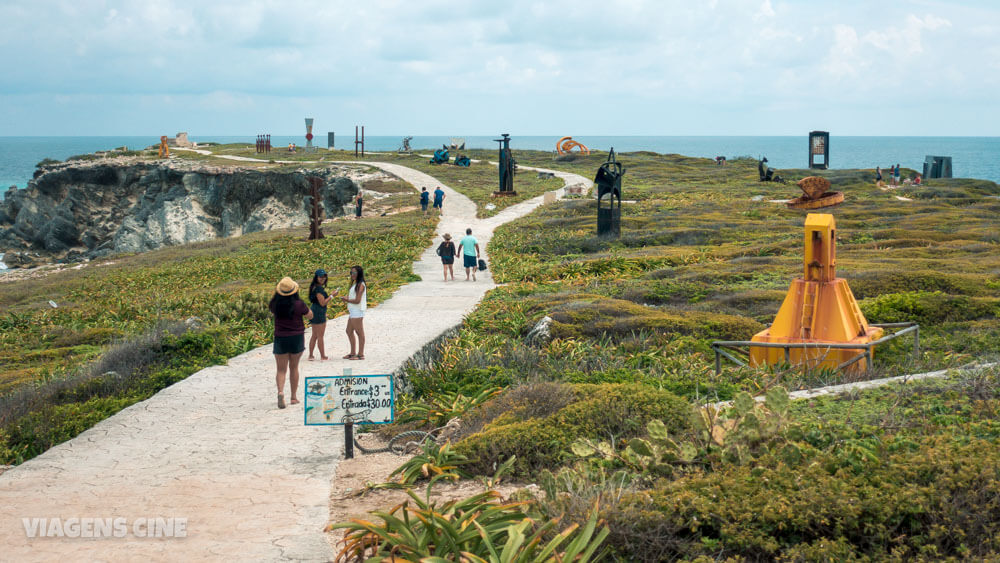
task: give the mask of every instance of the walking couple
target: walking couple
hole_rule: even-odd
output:
[[[481,253],[477,239],[472,236],[472,228],[467,228],[465,237],[459,242],[459,246],[462,250],[463,262],[466,273],[466,281],[470,281],[470,273],[472,281],[476,281],[476,272]],[[443,235],[444,240],[437,249],[437,254],[441,257],[444,271],[444,281],[448,281],[450,273],[451,280],[455,281],[453,266],[457,251],[456,247],[449,232]]]

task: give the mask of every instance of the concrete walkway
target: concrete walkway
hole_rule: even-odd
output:
[[[322,531],[328,520],[330,484],[342,453],[343,437],[340,427],[304,427],[301,405],[278,411],[275,403],[274,362],[269,345],[231,359],[227,365],[205,369],[85,431],[76,438],[0,475],[0,561],[224,560],[270,561],[281,560],[328,561],[334,554]],[[302,362],[301,376],[338,375],[348,366],[357,374],[393,373],[418,349],[461,321],[494,285],[489,271],[482,274],[477,282],[466,282],[459,263],[455,282],[443,282],[440,260],[435,253],[438,237],[413,266],[422,281],[405,285],[383,304],[369,310],[365,323],[368,340],[365,361],[340,360],[346,352],[345,316],[330,321],[326,335],[328,362]],[[512,206],[489,220],[477,221],[474,203],[428,175],[394,164],[363,162],[396,175],[418,188],[442,186],[447,195],[438,233],[449,232],[457,238],[470,226],[484,250],[496,226],[528,213],[542,203],[541,197]],[[61,534],[74,533],[74,518],[122,519],[124,537],[29,537],[21,519],[60,519]],[[185,519],[185,537],[150,538],[145,519]],[[556,173],[570,184],[591,182],[577,175]],[[56,533],[50,520],[40,535]],[[93,536],[95,532],[84,527],[83,536]]]

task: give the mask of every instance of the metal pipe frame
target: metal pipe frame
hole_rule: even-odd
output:
[[[903,328],[898,331],[872,342],[861,344],[817,343],[802,342],[796,343],[773,343],[746,341],[718,341],[712,342],[711,346],[715,354],[715,361],[716,375],[721,375],[721,357],[725,357],[741,367],[747,366],[749,362],[745,362],[729,353],[724,348],[750,356],[748,351],[744,351],[743,347],[780,348],[784,350],[786,364],[790,362],[790,349],[822,349],[831,350],[835,349],[858,350],[860,354],[837,366],[838,371],[845,369],[865,358],[867,371],[870,372],[872,367],[872,348],[876,346],[892,340],[909,333],[913,333],[914,337],[913,346],[913,360],[919,359],[919,324],[912,322],[902,323],[882,323],[869,325],[881,328]]]

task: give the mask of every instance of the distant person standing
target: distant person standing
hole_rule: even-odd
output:
[[[428,209],[429,201],[429,193],[426,188],[427,187],[423,187],[420,196],[420,204],[423,212],[426,214]]]
[[[356,218],[360,218],[362,216],[363,196],[361,190],[359,189],[356,199],[356,207],[355,212]]]
[[[894,184],[899,187],[901,178],[900,171],[900,165],[897,163],[894,168],[893,177],[894,175]]]
[[[913,181],[914,186],[915,185],[920,185],[922,181],[920,173],[917,173]]]
[[[437,249],[437,253],[441,258],[443,266],[444,281],[448,281],[449,273],[453,282],[454,278],[453,266],[456,253],[456,248],[449,233],[443,235],[443,241]]]
[[[478,259],[480,255],[480,250],[477,239],[472,236],[472,228],[467,228],[465,237],[460,241],[459,246],[462,250],[465,270],[467,276],[466,281],[470,280],[470,272],[472,281],[476,281],[476,277],[475,273],[478,267]]]
[[[876,177],[875,177],[877,185],[881,183],[883,179],[881,169],[878,165],[876,168]]]
[[[285,409],[284,387],[286,371],[289,375],[291,391],[291,404],[299,403],[296,394],[298,386],[299,374],[298,368],[301,355],[304,350],[304,325],[303,318],[312,319],[314,314],[298,296],[299,285],[289,277],[285,277],[279,281],[269,304],[269,310],[274,316],[274,335],[273,352],[276,362],[277,405],[279,409]]]
[[[348,295],[340,299],[347,304],[349,316],[346,331],[350,344],[350,353],[342,358],[350,360],[364,360],[365,335],[363,325],[363,321],[367,304],[367,289],[365,281],[363,267],[356,265],[351,268],[350,273],[351,286]]]
[[[443,211],[443,202],[445,197],[445,193],[440,186],[433,192],[434,197],[433,204],[433,208]]]

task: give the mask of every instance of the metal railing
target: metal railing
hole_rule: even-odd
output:
[[[715,369],[716,375],[721,374],[721,359],[724,357],[742,367],[749,365],[750,349],[752,347],[784,349],[785,362],[790,365],[790,349],[818,349],[827,351],[840,349],[853,350],[860,350],[859,354],[837,366],[838,371],[845,369],[863,359],[866,361],[866,372],[870,372],[872,368],[872,348],[909,333],[913,333],[913,348],[912,353],[915,360],[919,358],[919,324],[912,322],[884,323],[878,324],[872,323],[868,326],[884,328],[897,328],[902,329],[866,344],[801,342],[797,343],[777,343],[742,341],[714,341],[711,345],[715,355]],[[745,359],[737,358],[731,352],[743,355]]]

